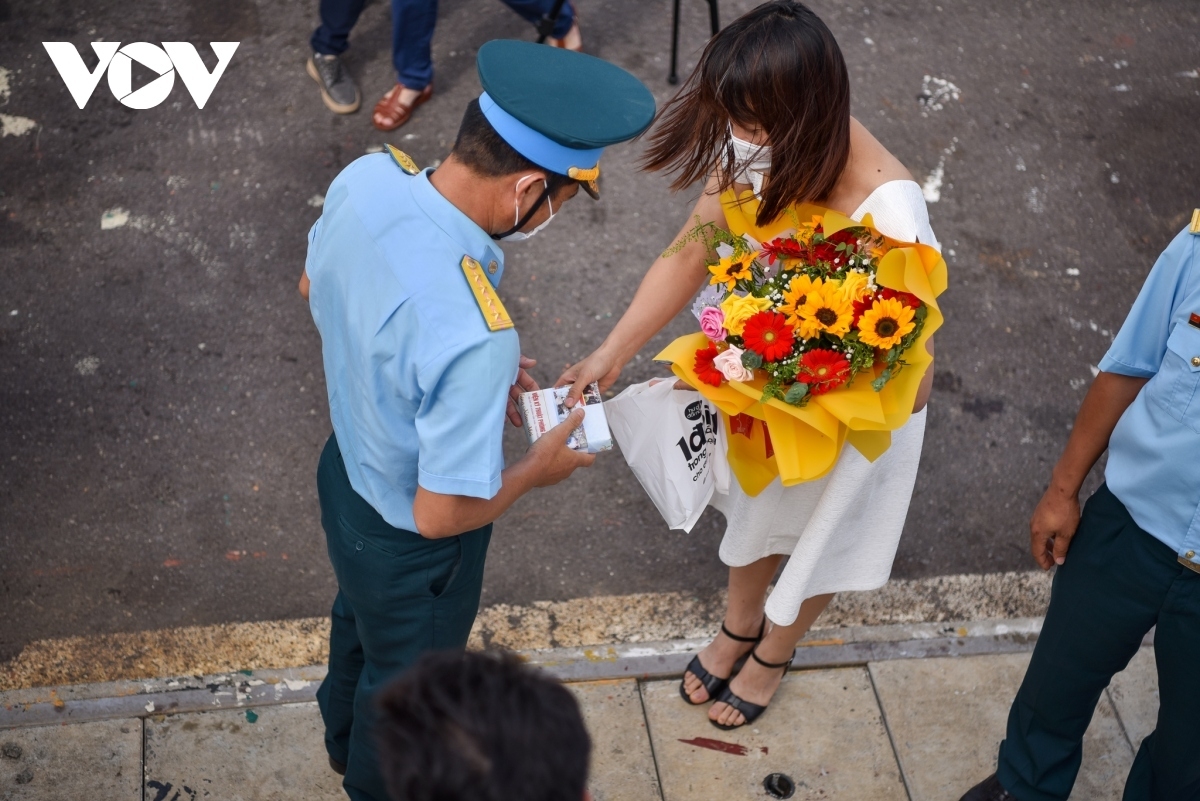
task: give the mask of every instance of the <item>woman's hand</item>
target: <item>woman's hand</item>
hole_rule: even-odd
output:
[[[913,413],[915,414],[923,410],[927,405],[933,386],[935,371],[935,363],[931,361],[919,385],[914,404]],[[935,355],[934,339],[932,336],[927,340],[926,347],[927,351],[931,357]]]
[[[615,382],[624,366],[624,362],[620,362],[602,346],[585,358],[568,369],[556,380],[555,387],[571,384],[571,389],[565,401],[566,408],[572,408],[581,397],[587,386],[593,382],[598,382],[602,393]]]

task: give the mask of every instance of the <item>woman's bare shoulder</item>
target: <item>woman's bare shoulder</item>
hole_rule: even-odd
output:
[[[877,139],[856,118],[851,118],[851,150],[853,157],[851,168],[856,174],[856,183],[870,183],[872,189],[888,181],[901,180],[914,180],[911,172]]]

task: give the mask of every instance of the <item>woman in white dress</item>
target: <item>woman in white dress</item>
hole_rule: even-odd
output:
[[[759,198],[756,226],[765,227],[799,203],[810,202],[859,219],[869,212],[877,229],[893,238],[936,246],[922,194],[908,171],[850,113],[848,72],[834,37],[815,14],[796,0],[772,0],[739,18],[710,41],[689,81],[664,110],[652,134],[644,166],[651,170],[678,170],[675,191],[704,178],[707,183],[680,237],[695,226],[695,218],[729,229],[722,198],[736,198],[749,189]],[[875,589],[887,581],[903,527],[919,461],[925,423],[924,407],[932,384],[932,365],[922,381],[910,420],[892,434],[892,447],[873,463],[846,446],[833,470],[818,480],[785,488],[777,480],[753,498],[735,484],[730,494],[713,500],[729,521],[719,555],[729,567],[729,605],[720,633],[689,665],[680,691],[694,705],[714,700],[708,718],[721,729],[749,723],[761,714],[779,685],[797,644],[837,592]],[[628,309],[599,348],[558,380],[580,388],[597,379],[603,389],[615,381],[626,362],[687,305],[709,277],[705,244],[695,241],[654,261]],[[789,560],[768,598],[766,592],[785,555]]]

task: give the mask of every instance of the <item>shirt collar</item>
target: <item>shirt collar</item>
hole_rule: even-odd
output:
[[[462,247],[465,253],[478,261],[482,265],[490,283],[497,289],[504,271],[504,254],[486,232],[440,193],[428,179],[432,169],[426,169],[413,177],[408,183],[417,206],[447,235]]]

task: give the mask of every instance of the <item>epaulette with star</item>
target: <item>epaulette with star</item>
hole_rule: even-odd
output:
[[[461,267],[488,328],[493,332],[513,328],[514,324],[492,285],[484,273],[484,269],[478,261],[465,254],[461,262]]]
[[[393,159],[402,170],[409,175],[415,175],[420,171],[413,159],[407,154],[390,144],[385,145]]]

